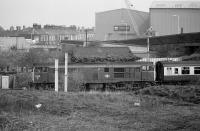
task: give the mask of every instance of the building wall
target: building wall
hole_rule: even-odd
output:
[[[128,39],[137,38],[135,31],[128,13],[127,9],[116,9],[118,10],[114,10],[96,13],[95,20],[95,28],[96,26],[95,33],[95,39],[98,40],[117,40]],[[130,13],[132,17],[135,21],[140,33],[141,34],[143,35],[149,27],[149,13],[132,10],[130,10]],[[117,25],[124,26],[130,26],[130,31],[126,30],[122,31],[114,31],[114,26],[119,26]]]
[[[156,35],[160,36],[165,35],[177,34],[178,33],[178,15],[179,17],[179,23],[180,31],[181,33],[181,28],[183,29],[183,33],[200,32],[200,9],[190,8],[151,8],[150,11],[150,23],[154,31],[156,31]],[[173,16],[173,15],[177,15],[177,16]]]
[[[26,41],[26,39],[22,37],[0,37],[0,51],[7,51],[12,49],[10,48],[14,48],[18,50],[28,50],[30,47],[30,42]]]

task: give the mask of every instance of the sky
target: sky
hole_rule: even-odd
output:
[[[0,0],[0,26],[1,26],[5,29],[9,29],[10,26],[32,26],[33,23],[37,23],[42,25],[49,24],[61,25],[70,26],[70,25],[83,26],[87,28],[90,27],[94,27],[95,25],[95,13],[110,10],[122,8],[126,7],[124,0]],[[142,11],[149,12],[149,8],[153,0],[129,0],[133,5],[133,9],[139,10]]]

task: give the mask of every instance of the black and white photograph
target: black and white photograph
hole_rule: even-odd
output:
[[[0,0],[0,131],[200,131],[200,0]]]

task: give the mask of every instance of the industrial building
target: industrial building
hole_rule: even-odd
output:
[[[145,33],[149,27],[149,13],[135,10],[122,8],[122,9],[111,10],[109,11],[99,12],[95,14],[95,28],[96,26],[95,33],[95,39],[98,40],[121,40],[137,38],[144,36]]]
[[[162,0],[163,1],[154,1],[151,6],[150,9],[150,24],[155,32],[157,36],[170,35],[174,34],[185,33],[200,32],[200,1],[198,0],[170,0],[166,1]]]

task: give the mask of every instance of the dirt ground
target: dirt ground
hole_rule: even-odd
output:
[[[132,93],[122,92],[95,92],[67,93],[61,92],[57,93],[48,91],[8,90],[0,90],[0,130],[23,131],[21,130],[30,131],[71,131],[196,131],[200,130],[200,105],[179,100],[156,96],[142,95],[136,95]]]

